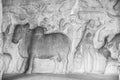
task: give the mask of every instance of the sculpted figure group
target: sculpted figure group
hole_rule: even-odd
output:
[[[55,69],[55,73],[57,70],[57,66],[60,66],[57,64],[57,60],[58,61],[63,63],[63,73],[69,71],[68,68],[68,62],[69,64],[68,55],[70,54],[71,46],[72,48],[71,43],[72,43],[68,36],[60,32],[51,33],[47,34],[45,32],[46,28],[41,26],[38,26],[33,29],[30,29],[30,24],[28,23],[24,24],[18,24],[13,27],[15,27],[14,30],[12,37],[12,41],[11,42],[15,44],[20,43],[18,42],[22,39],[24,39],[24,48],[27,52],[28,53],[24,55],[28,55],[24,57],[27,58],[26,65],[25,65],[23,73],[32,73],[32,69],[34,68],[34,60],[35,58],[44,59],[54,59],[54,60],[56,64]],[[120,49],[118,48],[120,47],[119,44],[120,40],[119,35],[118,33],[109,43],[106,38],[104,42],[105,43],[101,48],[97,50],[100,53],[108,60],[117,60],[119,52]],[[9,56],[9,62],[12,59],[10,55]],[[20,54],[21,56],[25,56],[21,53]],[[117,53],[117,57],[116,55]],[[115,51],[116,50],[118,51]]]

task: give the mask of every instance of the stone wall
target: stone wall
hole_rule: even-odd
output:
[[[68,65],[73,67],[71,71],[74,73],[81,73],[85,72],[89,73],[110,74],[118,74],[118,70],[117,69],[118,65],[118,61],[110,61],[108,62],[106,58],[101,54],[98,53],[97,50],[98,49],[104,45],[104,40],[106,36],[109,36],[107,41],[111,41],[115,35],[115,34],[119,33],[119,16],[120,18],[119,9],[119,4],[117,4],[117,0],[3,0],[3,6],[0,5],[0,25],[1,23],[0,31],[1,29],[4,33],[9,25],[10,27],[8,34],[6,34],[6,38],[4,43],[4,47],[2,46],[3,44],[2,38],[0,38],[0,52],[3,53],[9,53],[12,57],[12,59],[9,65],[9,70],[8,68],[7,73],[19,73],[23,72],[24,69],[22,68],[25,64],[26,59],[22,58],[19,53],[20,51],[19,46],[21,42],[20,41],[17,45],[11,42],[12,34],[14,30],[14,26],[17,24],[23,24],[29,22],[31,26],[30,25],[31,30],[37,26],[41,25],[47,28],[47,33],[57,32],[61,32],[65,34],[70,38],[72,42],[72,46],[69,60],[71,61],[72,58],[74,62],[73,65]],[[46,73],[50,73],[54,71],[54,68],[55,64],[53,60],[47,59],[45,60],[36,58],[34,62],[35,66],[34,70],[33,68],[33,73],[41,73],[39,72]],[[58,62],[59,65],[57,74],[58,72],[59,74],[62,68],[61,66],[63,66],[61,62]],[[84,37],[88,34],[86,33],[90,33],[90,37]],[[116,55],[119,53],[113,53],[110,53]],[[76,53],[75,55],[73,54]]]

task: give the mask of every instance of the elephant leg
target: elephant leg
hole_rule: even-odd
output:
[[[62,73],[66,73],[66,72],[68,69],[68,60],[67,59],[63,59],[62,61],[63,65],[63,68]]]
[[[33,65],[34,61],[34,57],[35,58],[33,54],[30,54],[27,60],[25,68],[25,72],[23,72],[29,74],[32,73]]]
[[[23,73],[25,71],[25,67],[27,62],[27,58],[24,58],[24,59],[19,70],[20,73]]]
[[[58,63],[56,59],[53,59],[53,60],[55,64],[54,68],[53,73],[57,73],[58,71],[57,72],[58,68]]]

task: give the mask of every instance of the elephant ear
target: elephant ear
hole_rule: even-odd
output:
[[[23,25],[23,28],[25,28],[29,29],[30,28],[30,24],[28,23],[27,23]]]
[[[10,28],[12,25],[13,24],[9,24],[6,29],[3,33],[3,34],[5,37],[8,33],[9,35],[10,29]]]
[[[7,39],[7,35],[8,37],[10,30],[10,26],[11,28],[12,24],[9,24],[4,32],[2,32],[3,40],[4,41],[3,44]]]
[[[13,24],[9,24],[6,29],[5,32],[7,35],[9,33],[10,29],[10,28],[12,25]]]

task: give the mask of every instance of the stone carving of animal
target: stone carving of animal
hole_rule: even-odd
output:
[[[113,60],[117,60],[118,58],[119,53],[120,49],[119,51],[120,37],[120,33],[117,34],[113,37],[111,41],[107,42],[109,41],[107,40],[109,36],[106,36],[104,40],[104,45],[99,49],[97,50],[101,53],[108,59],[108,58]]]
[[[58,57],[56,58],[60,61],[62,61],[63,65],[63,71],[64,73],[67,69],[68,59],[68,54],[70,50],[71,42],[70,40],[65,34],[61,33],[53,33],[45,34],[44,32],[44,28],[42,27],[37,27],[33,29],[29,29],[29,23],[27,23],[23,25],[18,24],[20,25],[16,26],[12,37],[12,42],[14,43],[18,43],[20,39],[25,38],[26,38],[27,47],[28,57],[24,73],[31,73],[33,66],[33,64],[34,58],[47,59],[53,58],[54,57]]]
[[[119,54],[119,50],[120,38],[120,33],[117,34],[113,37],[111,41],[107,42],[109,41],[106,42],[105,47],[111,52],[111,56],[113,59],[117,59]]]
[[[102,54],[107,60],[110,58],[111,58],[111,53],[107,48],[103,47],[99,49],[98,48],[98,52]]]

